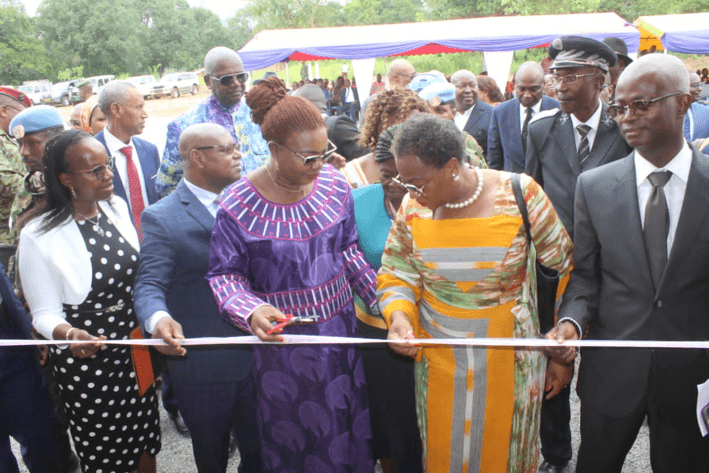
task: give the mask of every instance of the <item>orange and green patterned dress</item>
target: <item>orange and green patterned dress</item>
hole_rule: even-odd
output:
[[[431,211],[408,197],[403,202],[389,235],[378,276],[378,301],[388,324],[395,309],[408,314],[418,338],[540,338],[536,305],[534,261],[535,251],[529,251],[524,227],[513,193],[509,173],[500,173],[493,215],[488,218],[433,220]],[[417,409],[424,448],[425,472],[536,473],[539,459],[539,416],[544,387],[546,358],[539,349],[525,349],[424,346],[419,353],[416,366]],[[532,240],[540,262],[562,273],[561,294],[572,265],[572,243],[551,203],[537,183],[527,176],[520,176],[531,225]]]

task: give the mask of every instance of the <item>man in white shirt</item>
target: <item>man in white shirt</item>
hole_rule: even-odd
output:
[[[114,194],[124,199],[128,203],[138,235],[142,240],[142,232],[140,226],[140,215],[145,208],[159,199],[155,189],[155,179],[160,161],[157,147],[150,142],[134,137],[142,133],[148,116],[144,108],[144,100],[141,92],[126,81],[112,81],[103,88],[98,100],[98,106],[107,118],[107,124],[103,131],[94,136],[106,147],[107,155],[114,158]]]
[[[225,472],[227,467],[230,435],[233,426],[242,462],[239,472],[261,472],[260,445],[255,430],[257,425],[255,392],[251,379],[251,348],[220,347],[216,348],[196,347],[185,350],[178,342],[186,337],[230,337],[244,334],[222,319],[205,275],[209,269],[210,237],[219,205],[218,198],[223,189],[238,179],[241,172],[241,156],[238,145],[226,129],[217,124],[203,123],[189,126],[181,134],[178,145],[184,171],[183,177],[174,192],[145,210],[142,220],[145,238],[141,247],[141,265],[137,275],[134,296],[137,316],[143,328],[155,338],[164,340],[169,346],[157,349],[170,356],[167,360],[180,411],[192,436],[194,457],[199,472]]]
[[[706,190],[709,186],[709,157],[689,148],[683,136],[683,118],[691,102],[688,78],[682,62],[674,56],[654,54],[641,57],[626,68],[618,80],[615,105],[608,108],[634,152],[624,159],[580,175],[576,191],[575,242],[575,266],[559,311],[560,324],[546,336],[557,340],[578,339],[588,329],[589,340],[650,340],[709,341],[709,265],[709,227],[704,217],[709,210]],[[696,416],[697,386],[709,379],[709,353],[705,350],[584,348],[578,379],[578,393],[581,400],[581,442],[576,472],[619,472],[645,418],[650,428],[652,468],[657,472],[709,472],[709,437],[702,437]],[[554,354],[571,362],[576,351],[559,347]]]
[[[487,154],[487,136],[491,118],[493,107],[478,98],[478,86],[476,77],[472,72],[465,70],[460,70],[451,75],[451,83],[455,86],[456,92],[456,113],[454,122],[459,129],[466,132],[476,140],[483,150],[483,154]]]

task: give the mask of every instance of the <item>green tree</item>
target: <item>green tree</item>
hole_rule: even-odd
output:
[[[43,48],[35,27],[22,5],[17,0],[0,0],[0,84],[20,84],[23,80],[47,78],[51,69],[49,60]]]
[[[420,0],[350,0],[344,8],[347,24],[352,25],[385,24],[395,23],[414,22],[417,20],[417,15],[423,11],[423,2]]]

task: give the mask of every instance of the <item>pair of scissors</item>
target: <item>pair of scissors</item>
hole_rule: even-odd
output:
[[[314,316],[300,316],[296,317],[291,314],[285,314],[285,317],[276,319],[276,321],[272,322],[273,325],[271,329],[266,332],[269,335],[289,325],[295,324],[299,324],[312,323],[317,321],[317,318]]]

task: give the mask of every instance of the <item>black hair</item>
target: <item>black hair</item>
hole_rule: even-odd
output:
[[[69,171],[67,160],[67,150],[72,146],[77,144],[83,140],[93,138],[90,134],[80,130],[69,130],[56,135],[47,142],[43,158],[46,198],[44,202],[37,210],[37,215],[43,218],[40,228],[41,233],[47,232],[57,227],[73,215],[74,209],[70,190],[59,181],[59,175]]]
[[[464,144],[461,132],[452,121],[429,114],[416,114],[407,120],[398,131],[393,146],[394,156],[415,155],[424,163],[439,169],[444,167],[447,162],[453,157],[461,163],[465,157]]]

